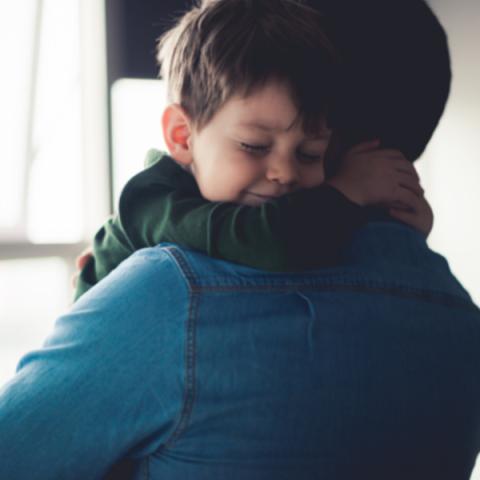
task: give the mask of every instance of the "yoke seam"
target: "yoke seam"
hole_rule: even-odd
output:
[[[195,321],[197,311],[198,295],[192,293],[190,297],[189,313],[187,321],[187,333],[185,341],[185,388],[183,404],[181,414],[176,428],[164,445],[164,449],[170,447],[177,441],[180,436],[186,429],[193,407],[195,399],[195,360],[196,356]]]
[[[357,285],[347,285],[297,285],[275,286],[266,285],[246,286],[202,286],[201,291],[208,293],[224,293],[236,291],[243,292],[254,292],[265,291],[269,293],[277,292],[282,293],[293,292],[297,290],[322,292],[323,291],[342,291],[368,294],[375,293],[393,296],[403,298],[412,298],[431,303],[447,306],[461,308],[472,312],[479,313],[480,309],[475,305],[457,296],[426,290],[397,287],[373,287],[366,285],[361,286]]]
[[[165,247],[174,258],[187,279],[190,288],[192,292],[203,292],[207,293],[222,292],[256,292],[263,291],[284,293],[299,289],[310,291],[345,291],[361,293],[379,293],[404,298],[414,298],[426,302],[442,305],[449,307],[454,307],[477,313],[479,314],[480,310],[476,305],[469,301],[455,295],[431,290],[426,290],[413,287],[391,286],[377,286],[373,285],[367,280],[361,285],[355,282],[347,284],[313,285],[306,284],[272,285],[201,285],[198,279],[182,252],[177,247]]]
[[[165,250],[171,255],[181,271],[186,277],[189,290],[193,292],[200,290],[198,279],[194,272],[185,258],[185,257],[177,248],[173,247],[165,247]]]
[[[186,429],[193,408],[195,397],[195,370],[196,347],[195,326],[195,322],[198,306],[198,302],[199,298],[197,289],[191,287],[195,277],[184,258],[176,253],[171,247],[167,247],[165,250],[172,255],[182,273],[187,277],[187,286],[189,293],[188,304],[188,313],[186,321],[185,351],[184,355],[185,361],[185,370],[184,374],[185,380],[185,387],[180,415],[180,417],[174,430],[169,437],[152,455],[159,456],[162,451],[172,446]]]
[[[364,285],[350,285],[346,284],[334,285],[306,285],[302,284],[278,285],[267,285],[231,286],[227,285],[211,286],[205,286],[200,284],[197,277],[182,252],[177,247],[164,247],[165,252],[170,255],[186,278],[187,287],[189,292],[189,298],[188,315],[186,320],[185,357],[185,390],[179,419],[173,432],[163,445],[152,454],[157,457],[163,450],[172,446],[186,430],[194,405],[196,393],[196,363],[196,327],[195,323],[198,310],[198,306],[201,293],[230,292],[234,291],[259,293],[259,291],[276,292],[295,292],[299,289],[305,291],[346,291],[362,293],[379,293],[406,298],[414,298],[431,303],[460,308],[478,313],[480,309],[474,304],[453,295],[406,287],[383,287]],[[149,463],[147,464],[147,478],[149,478]]]

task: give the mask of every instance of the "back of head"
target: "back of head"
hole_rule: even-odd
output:
[[[167,80],[169,100],[182,106],[198,129],[204,126],[230,97],[237,95],[245,96],[271,80],[285,82],[299,111],[305,131],[314,130],[325,113],[332,95],[334,72],[337,66],[336,52],[323,30],[324,17],[316,10],[297,0],[205,0],[193,8],[180,18],[176,25],[159,40],[158,59],[162,65],[161,74]]]
[[[421,155],[429,141],[442,115],[449,95],[451,78],[449,50],[445,31],[425,1],[421,0],[308,0],[308,4],[317,9],[327,16],[331,30],[329,34],[343,59],[343,71],[338,83],[336,104],[328,125],[341,132],[346,146],[368,139],[380,138],[384,147],[399,149],[412,162]]]

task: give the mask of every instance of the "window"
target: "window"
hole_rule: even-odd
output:
[[[74,259],[109,213],[108,142],[103,2],[96,0],[24,0],[3,6],[0,18],[0,51],[3,72],[0,78],[0,128],[3,133],[0,172],[0,385],[11,375],[22,353],[40,347],[56,319],[70,305],[72,292],[70,278],[74,268]]]
[[[73,243],[81,241],[84,229],[82,212],[83,196],[82,188],[83,174],[81,166],[82,152],[80,60],[79,11],[78,0],[59,0],[14,2],[9,6],[7,15],[2,15],[3,26],[1,35],[8,36],[0,42],[2,58],[6,58],[5,70],[11,72],[2,82],[2,104],[8,107],[0,111],[2,131],[7,132],[6,138],[5,160],[0,168],[0,195],[2,236],[18,242],[49,243]]]
[[[146,152],[153,147],[162,151],[166,149],[162,134],[161,121],[163,110],[166,104],[166,83],[162,80],[132,79],[121,79],[114,83],[111,94],[112,114],[112,136],[114,204],[117,205],[121,190],[129,178],[143,168],[143,162]]]

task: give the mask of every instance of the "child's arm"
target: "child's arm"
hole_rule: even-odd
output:
[[[202,197],[193,177],[167,157],[136,176],[125,187],[120,200],[119,216],[114,217],[95,235],[94,255],[80,275],[76,298],[111,271],[135,250],[165,242],[177,243],[206,253],[211,256],[269,271],[291,271],[333,266],[337,260],[337,256],[355,230],[367,221],[367,213],[360,205],[380,205],[381,201],[387,206],[413,205],[412,195],[418,202],[418,197],[404,188],[393,194],[395,183],[402,181],[413,190],[416,182],[404,174],[393,175],[400,165],[406,170],[414,168],[407,160],[392,162],[385,161],[385,151],[374,152],[364,144],[349,151],[345,160],[346,167],[331,181],[317,187],[289,194],[257,207],[252,207],[228,203],[209,202]]]
[[[94,239],[92,256],[78,276],[75,294],[75,300],[105,276],[132,253],[136,250],[166,242],[176,243],[206,253],[211,256],[257,268],[272,271],[302,270],[335,265],[336,255],[356,228],[366,222],[366,212],[333,187],[325,185],[288,194],[257,207],[227,203],[206,201],[201,195],[194,178],[167,156],[131,179],[122,192],[119,208],[119,215],[114,216],[99,230]]]
[[[325,182],[336,188],[358,205],[367,206],[376,206],[386,210],[393,217],[415,228],[427,237],[431,231],[433,224],[433,211],[424,196],[424,191],[420,184],[420,180],[413,164],[406,159],[400,151],[391,149],[378,149],[379,141],[375,141],[362,143],[349,150],[342,159],[340,170],[335,177]]]
[[[162,242],[173,242],[205,253],[210,256],[268,271],[291,271],[316,268],[336,264],[336,255],[353,231],[366,221],[366,212],[333,187],[325,185],[289,194],[255,207],[226,202],[211,202],[203,198],[200,194],[172,188],[168,191],[162,184],[150,188],[136,191],[132,188],[125,190],[120,206],[120,216],[123,228],[135,249],[156,245]]]
[[[74,280],[74,300],[76,300],[84,293],[103,278],[135,251],[120,225],[117,216],[113,216],[105,223],[95,235],[90,256],[85,252],[81,255],[85,256],[88,255],[88,259],[79,274]]]

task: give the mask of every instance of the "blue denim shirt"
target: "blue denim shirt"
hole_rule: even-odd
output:
[[[22,357],[15,377],[0,392],[0,480],[83,479],[116,478],[164,480],[403,479],[468,479],[480,447],[480,312],[462,286],[451,274],[446,259],[428,248],[423,236],[411,228],[395,222],[376,221],[358,230],[339,267],[306,273],[268,273],[214,259],[169,243],[138,251],[78,301],[66,315],[60,317],[43,347]]]

